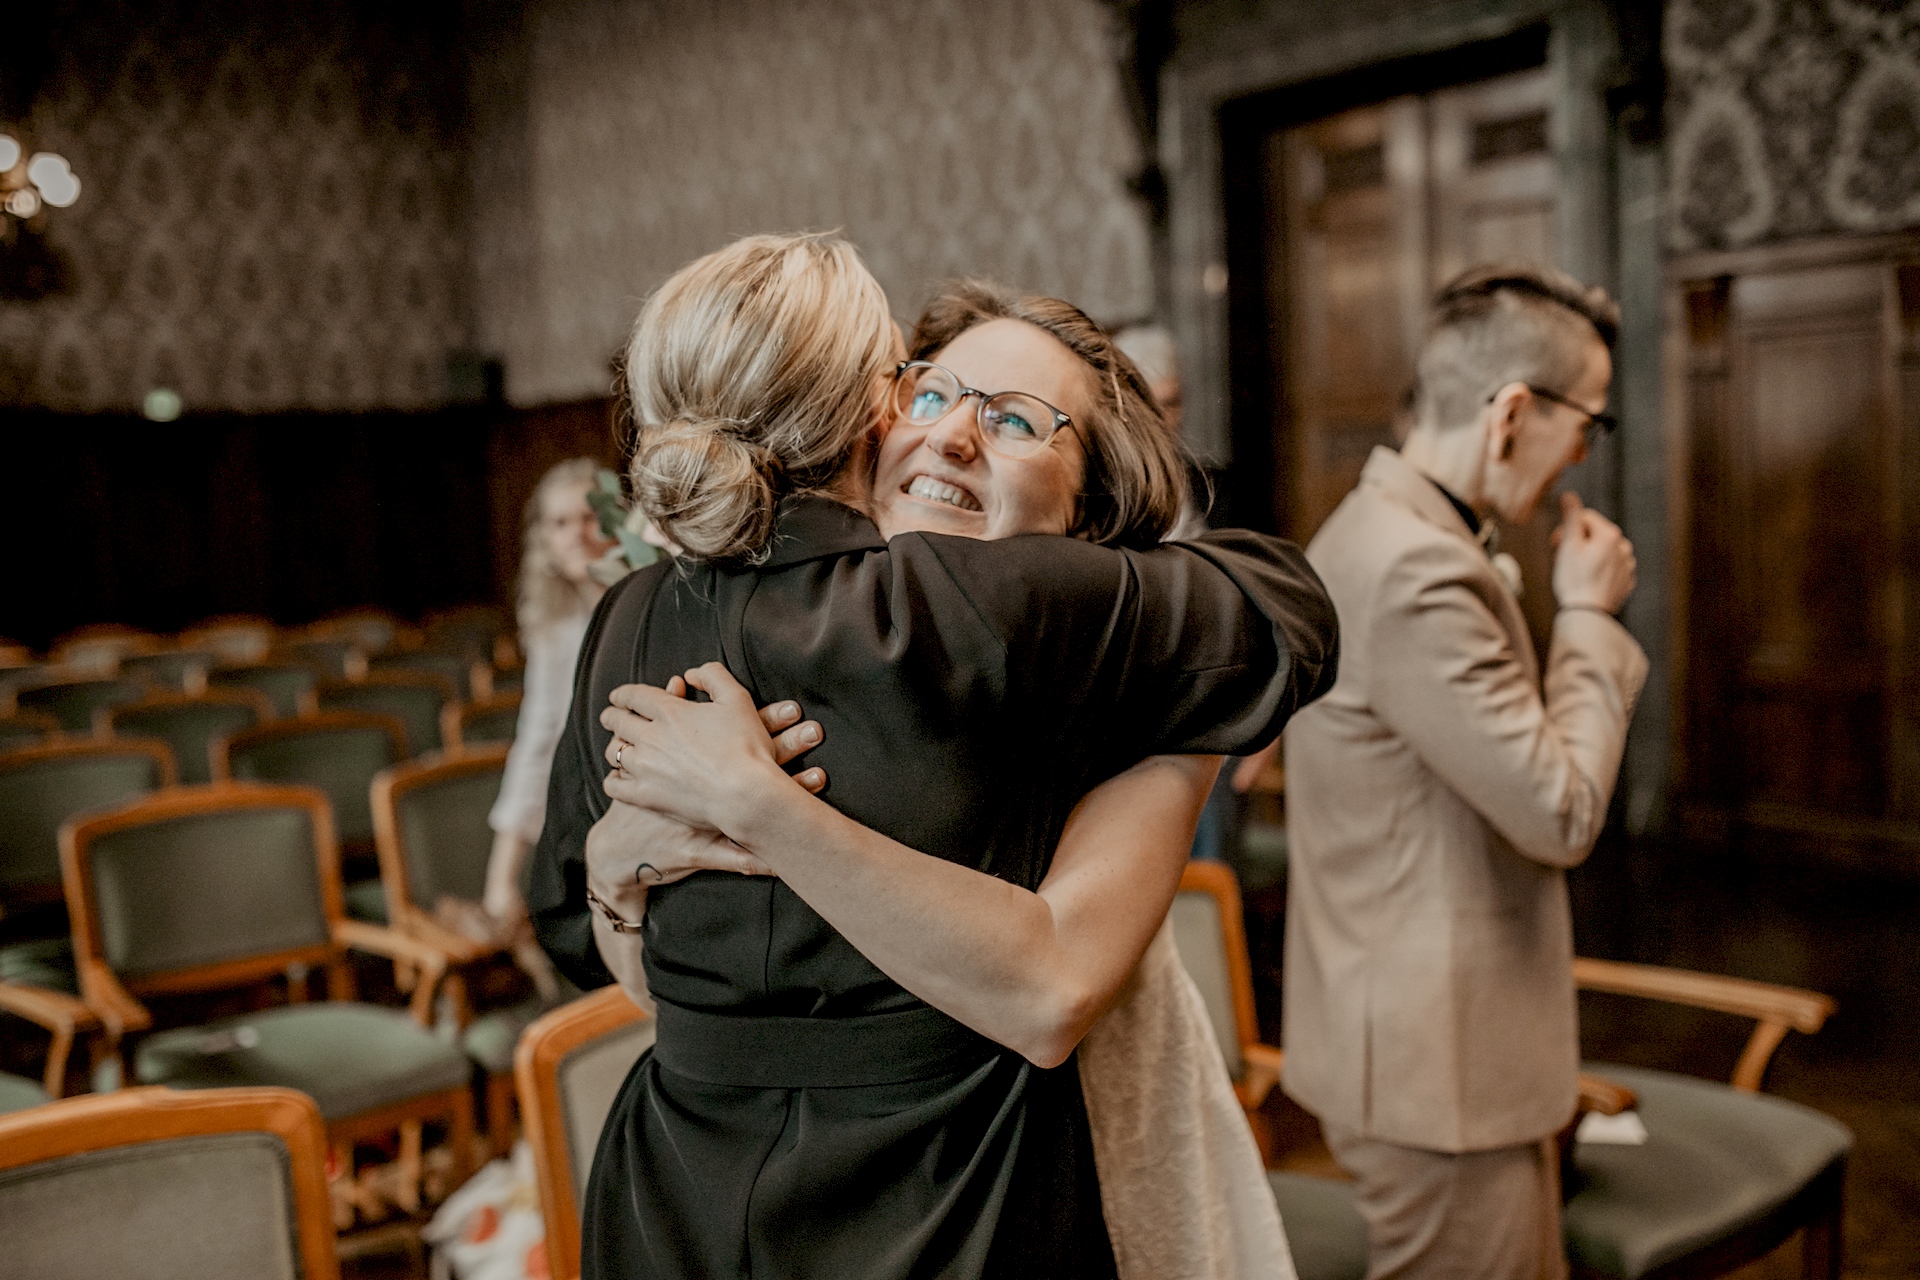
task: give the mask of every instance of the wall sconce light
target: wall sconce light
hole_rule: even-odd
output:
[[[19,139],[6,132],[0,132],[0,212],[4,213],[4,227],[0,227],[0,239],[11,239],[16,224],[24,224],[36,231],[43,229],[46,209],[70,207],[77,199],[82,186],[65,158],[50,152],[29,152]]]

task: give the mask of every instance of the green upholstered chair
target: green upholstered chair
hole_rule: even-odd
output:
[[[555,1009],[534,1022],[520,1039],[515,1058],[515,1079],[525,1135],[535,1159],[550,1276],[572,1278],[580,1275],[580,1192],[585,1188],[599,1138],[615,1096],[640,1055],[655,1042],[654,1019],[634,1005],[619,987],[610,985]]]
[[[417,755],[441,749],[440,721],[443,709],[460,701],[454,685],[444,677],[420,671],[375,670],[359,681],[324,681],[317,690],[319,709],[367,712],[395,717],[405,726],[407,755]]]
[[[33,901],[57,901],[61,879],[58,836],[61,825],[74,814],[114,806],[127,799],[175,783],[178,774],[171,750],[164,742],[142,739],[62,741],[0,753],[0,902],[16,906]]]
[[[290,718],[309,713],[315,709],[314,692],[319,677],[309,668],[298,664],[261,662],[244,665],[222,667],[209,672],[208,679],[209,688],[245,688],[260,692],[270,699],[277,718]]]
[[[1260,1042],[1240,896],[1233,873],[1221,862],[1188,862],[1170,912],[1175,941],[1183,963],[1205,1002],[1238,1098],[1249,1119],[1263,1158],[1271,1158],[1271,1132],[1261,1108],[1280,1076],[1281,1051]]]
[[[492,682],[495,696],[518,695],[524,692],[525,669],[523,664],[517,664],[510,667],[499,669],[493,673]]]
[[[0,977],[0,1012],[16,1016],[41,1027],[50,1036],[41,1081],[33,1086],[40,1100],[61,1096],[65,1091],[71,1051],[78,1037],[101,1031],[103,1026],[92,1009],[74,995],[45,982],[27,986],[8,977]],[[28,1096],[16,1085],[0,1089],[0,1111],[12,1109],[9,1103]],[[66,938],[57,940],[69,975],[68,987],[73,987],[71,950]],[[0,968],[4,968],[5,953],[0,951]]]
[[[464,656],[421,649],[384,654],[369,659],[368,670],[370,675],[413,673],[433,676],[445,682],[458,700],[467,701],[493,696],[491,664],[471,660]]]
[[[487,816],[498,795],[508,750],[497,745],[448,757],[406,762],[382,773],[373,783],[371,804],[390,925],[445,954],[450,968],[446,984],[455,1023],[461,1028],[463,1046],[486,1073],[487,1125],[497,1153],[511,1146],[512,1051],[521,1031],[545,1010],[536,998],[474,1016],[467,978],[485,965],[506,963],[507,953],[501,945],[479,942],[442,926],[434,917],[434,904],[444,896],[476,901],[482,898],[493,839]]]
[[[107,719],[113,735],[163,740],[172,748],[182,784],[202,784],[212,781],[212,743],[274,718],[271,701],[256,690],[232,687],[211,689],[197,695],[171,694],[154,696],[110,710]]]
[[[372,780],[380,771],[405,758],[405,728],[396,718],[355,711],[332,711],[259,725],[213,744],[215,781],[232,780],[298,784],[319,787],[333,803],[335,827],[343,847],[351,853],[372,853],[374,832],[370,801]]]
[[[282,660],[309,667],[322,679],[358,679],[367,672],[367,659],[359,645],[349,638],[333,636],[311,636],[285,642],[275,650],[275,656]]]
[[[1752,1018],[1758,1023],[1728,1085],[1668,1072],[1603,1063],[1586,1063],[1583,1072],[1631,1092],[1649,1134],[1644,1146],[1574,1143],[1562,1221],[1572,1275],[1583,1280],[1697,1280],[1724,1275],[1766,1255],[1799,1231],[1803,1275],[1831,1280],[1841,1274],[1841,1191],[1852,1140],[1844,1126],[1817,1111],[1758,1093],[1772,1054],[1788,1030],[1817,1031],[1834,1007],[1818,993],[1672,969],[1577,958],[1574,975],[1580,988],[1666,1001]],[[1296,1247],[1296,1264],[1302,1280],[1331,1280],[1365,1273],[1365,1230],[1345,1183],[1275,1174],[1271,1178],[1291,1240],[1300,1233],[1313,1242],[1311,1270]],[[1605,1092],[1583,1078],[1582,1101]],[[1335,1247],[1358,1238],[1361,1250]]]
[[[483,701],[457,704],[443,709],[441,728],[443,748],[450,752],[493,744],[510,744],[517,732],[521,695],[517,692],[496,695]]]
[[[416,1151],[421,1120],[445,1120],[455,1166],[466,1168],[473,1138],[470,1066],[458,1047],[433,1034],[427,1025],[444,963],[439,953],[391,930],[344,918],[332,807],[323,791],[310,787],[227,783],[165,792],[69,823],[62,831],[62,862],[83,998],[109,1027],[134,1036],[131,1074],[142,1083],[189,1089],[283,1085],[302,1090],[317,1103],[332,1142],[343,1147],[409,1126]],[[284,976],[291,1002],[201,1024],[157,1030],[142,996],[255,988]],[[412,964],[420,974],[409,1012],[351,1002],[350,948]],[[332,1000],[307,1002],[308,974],[323,970]]]
[[[1835,1006],[1819,993],[1708,974],[1582,958],[1575,961],[1576,984],[1583,989],[1657,1000],[1753,1019],[1756,1024],[1729,1084],[1610,1063],[1586,1063],[1582,1070],[1633,1091],[1649,1137],[1642,1146],[1575,1145],[1564,1225],[1574,1275],[1642,1280],[1720,1276],[1763,1256],[1799,1232],[1804,1275],[1831,1279],[1841,1274],[1842,1187],[1853,1138],[1844,1126],[1817,1111],[1759,1093],[1771,1056],[1789,1031],[1816,1032]]]
[[[223,615],[203,622],[177,636],[176,643],[182,648],[204,649],[212,653],[218,665],[243,666],[258,663],[265,659],[274,641],[275,628],[268,619],[252,615]]]
[[[207,674],[216,661],[213,652],[203,649],[169,649],[124,657],[119,664],[119,674],[124,677],[137,678],[156,688],[178,693],[197,694],[206,687]]]
[[[339,1280],[326,1174],[327,1148],[323,1123],[311,1100],[287,1089],[242,1089],[187,1093],[144,1087],[59,1102],[0,1117],[0,1273],[42,1280],[91,1280],[105,1276],[247,1277],[251,1280]]]
[[[0,752],[51,741],[60,731],[59,723],[49,716],[36,712],[16,712],[0,716]]]
[[[22,690],[15,696],[18,710],[40,713],[54,719],[64,731],[81,734],[95,732],[100,726],[100,718],[113,707],[136,701],[148,695],[152,691],[144,681],[134,678],[111,677],[92,679],[62,680]]]

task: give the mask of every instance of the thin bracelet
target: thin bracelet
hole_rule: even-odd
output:
[[[639,934],[642,929],[642,923],[628,920],[617,914],[612,908],[596,895],[592,889],[588,887],[586,894],[588,902],[598,910],[614,932],[622,934]]]
[[[1599,606],[1588,604],[1559,605],[1559,611],[1563,612],[1578,611],[1585,611],[1598,613],[1617,621],[1618,617],[1616,612],[1606,610]]]

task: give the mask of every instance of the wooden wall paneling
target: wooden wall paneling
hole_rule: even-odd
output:
[[[1687,568],[1676,630],[1685,713],[1676,725],[1688,814],[1698,835],[1743,831],[1760,846],[1888,871],[1920,872],[1920,734],[1914,683],[1916,640],[1910,605],[1920,552],[1914,521],[1920,485],[1920,237],[1819,242],[1683,260],[1674,264],[1674,310],[1686,361],[1673,491],[1687,496],[1677,520]]]
[[[1746,802],[1861,818],[1882,817],[1887,796],[1886,590],[1890,557],[1884,515],[1890,476],[1881,466],[1889,427],[1882,265],[1862,265],[1745,276],[1733,282],[1730,378],[1734,390],[1731,468],[1735,609],[1745,631],[1734,657]]]

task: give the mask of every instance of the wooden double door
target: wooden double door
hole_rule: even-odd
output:
[[[1909,876],[1920,872],[1920,566],[1920,237],[1848,238],[1675,262],[1672,318],[1675,461],[1669,495],[1686,560],[1676,566],[1683,698],[1679,720],[1683,813],[1696,833],[1790,847],[1794,852]]]
[[[1427,94],[1403,96],[1274,133],[1266,142],[1264,180],[1277,216],[1268,224],[1266,313],[1273,321],[1273,403],[1279,409],[1272,451],[1276,505],[1288,534],[1305,543],[1354,484],[1371,449],[1404,436],[1404,412],[1428,310],[1437,287],[1469,266],[1493,260],[1552,264],[1555,256],[1556,179],[1548,72],[1539,68]],[[1525,586],[1522,601],[1539,646],[1551,625],[1549,511],[1523,528],[1502,530],[1502,545],[1521,561]]]

